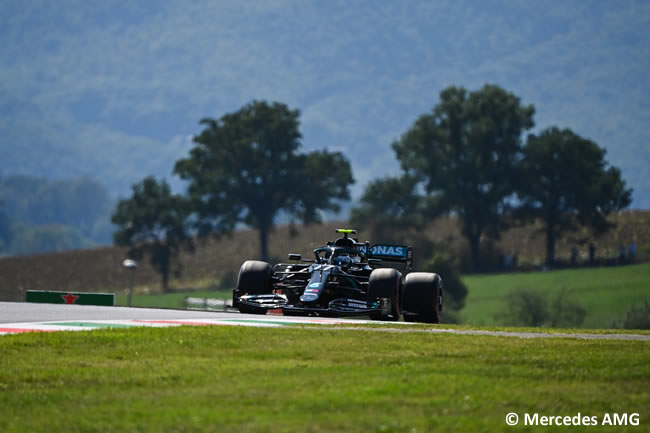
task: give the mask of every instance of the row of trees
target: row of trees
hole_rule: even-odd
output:
[[[355,223],[419,226],[439,215],[454,214],[460,218],[463,233],[471,248],[474,268],[479,271],[481,239],[496,236],[511,224],[539,219],[545,222],[547,241],[547,262],[553,263],[555,239],[562,231],[581,225],[588,225],[599,231],[608,229],[607,213],[630,205],[632,191],[626,187],[619,170],[606,164],[604,149],[568,130],[553,127],[523,139],[524,133],[533,127],[534,106],[521,104],[520,98],[495,85],[487,85],[473,93],[461,87],[449,87],[441,92],[440,100],[431,113],[420,116],[413,125],[392,147],[401,166],[402,175],[372,181],[366,188],[351,217]],[[216,119],[202,119],[203,131],[193,138],[195,145],[187,157],[176,161],[173,172],[188,183],[187,195],[173,195],[166,182],[148,178],[133,187],[133,196],[119,203],[111,221],[119,226],[114,238],[118,244],[130,246],[135,253],[151,249],[152,262],[161,272],[166,286],[171,260],[183,247],[192,248],[190,232],[203,235],[229,233],[242,223],[258,230],[260,243],[260,258],[268,260],[268,235],[280,213],[307,223],[318,221],[321,210],[337,211],[341,201],[349,200],[349,187],[354,181],[349,162],[342,153],[323,151],[300,153],[299,111],[289,109],[285,104],[254,101],[239,110]]]
[[[495,238],[512,224],[541,220],[545,225],[547,263],[551,265],[555,262],[555,241],[562,233],[580,226],[588,226],[601,233],[610,227],[606,217],[609,213],[630,206],[632,190],[626,187],[618,168],[609,166],[605,159],[605,150],[592,141],[581,137],[570,130],[551,127],[536,135],[529,135],[524,143],[523,134],[534,126],[532,105],[522,105],[518,97],[495,85],[487,85],[478,91],[470,92],[461,87],[451,87],[441,91],[440,100],[431,113],[420,116],[413,125],[392,147],[401,166],[402,176],[376,180],[370,183],[361,198],[361,206],[353,211],[354,221],[374,220],[380,225],[385,222],[415,225],[442,214],[456,214],[461,221],[462,233],[470,246],[474,270],[481,270],[480,251],[481,240],[487,237]]]

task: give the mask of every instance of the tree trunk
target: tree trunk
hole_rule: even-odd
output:
[[[553,266],[555,259],[555,231],[553,225],[547,224],[546,233],[546,264],[549,266]]]
[[[469,241],[471,251],[472,267],[474,272],[479,272],[481,268],[480,257],[480,234],[471,233],[467,235],[468,243]]]
[[[259,234],[260,250],[260,256],[262,261],[269,262],[268,247],[268,237],[270,232],[269,227],[265,226],[260,226],[258,229]]]
[[[165,269],[161,269],[161,286],[164,293],[168,293],[169,291],[169,270],[167,266]]]
[[[472,268],[472,272],[479,272],[481,268],[480,257],[480,240],[482,232],[482,228],[480,224],[472,221],[467,221],[464,217],[463,222],[462,234],[466,239],[470,247],[471,254]]]
[[[158,246],[157,251],[153,254],[156,254],[156,263],[161,275],[161,288],[164,293],[169,293],[169,283],[170,261],[170,249],[168,245],[164,244]]]

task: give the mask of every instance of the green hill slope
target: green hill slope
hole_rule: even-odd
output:
[[[650,263],[630,266],[595,268],[587,268],[557,271],[467,276],[463,279],[469,290],[465,308],[461,312],[462,323],[481,325],[496,325],[508,323],[506,315],[512,294],[518,290],[527,289],[543,295],[548,301],[563,293],[566,302],[576,302],[585,308],[587,312],[583,326],[589,328],[608,328],[620,326],[625,313],[630,307],[642,305],[644,301],[650,302]]]

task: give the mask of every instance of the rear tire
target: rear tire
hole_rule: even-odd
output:
[[[407,321],[415,321],[425,323],[440,323],[440,315],[442,299],[442,280],[438,274],[432,273],[417,272],[415,273],[410,273],[406,276],[404,286],[404,296],[403,307],[405,311],[405,318],[410,319]]]
[[[369,278],[367,297],[369,303],[374,302],[379,298],[386,298],[390,300],[391,306],[389,314],[379,313],[371,318],[382,320],[398,321],[401,315],[400,300],[400,295],[402,283],[401,280],[401,275],[397,270],[389,268],[380,268],[372,271]]]
[[[272,266],[266,262],[249,260],[243,263],[239,272],[236,289],[233,292],[233,307],[238,308],[241,313],[266,314],[266,310],[238,304],[238,298],[243,295],[269,294],[272,293]]]

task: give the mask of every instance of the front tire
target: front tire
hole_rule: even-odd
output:
[[[390,311],[387,315],[383,312],[378,313],[373,319],[398,321],[401,314],[400,302],[401,282],[401,275],[397,270],[389,268],[380,268],[372,271],[369,278],[367,297],[369,303],[375,302],[378,298],[389,299],[390,304]]]
[[[442,281],[440,275],[433,273],[416,272],[410,273],[406,276],[404,286],[404,299],[403,304],[405,320],[426,323],[440,323],[440,315],[442,304]]]
[[[250,260],[243,263],[239,272],[236,289],[233,292],[233,307],[238,308],[241,313],[265,314],[267,310],[262,310],[239,304],[238,298],[243,295],[269,294],[272,293],[272,266],[266,262]]]

